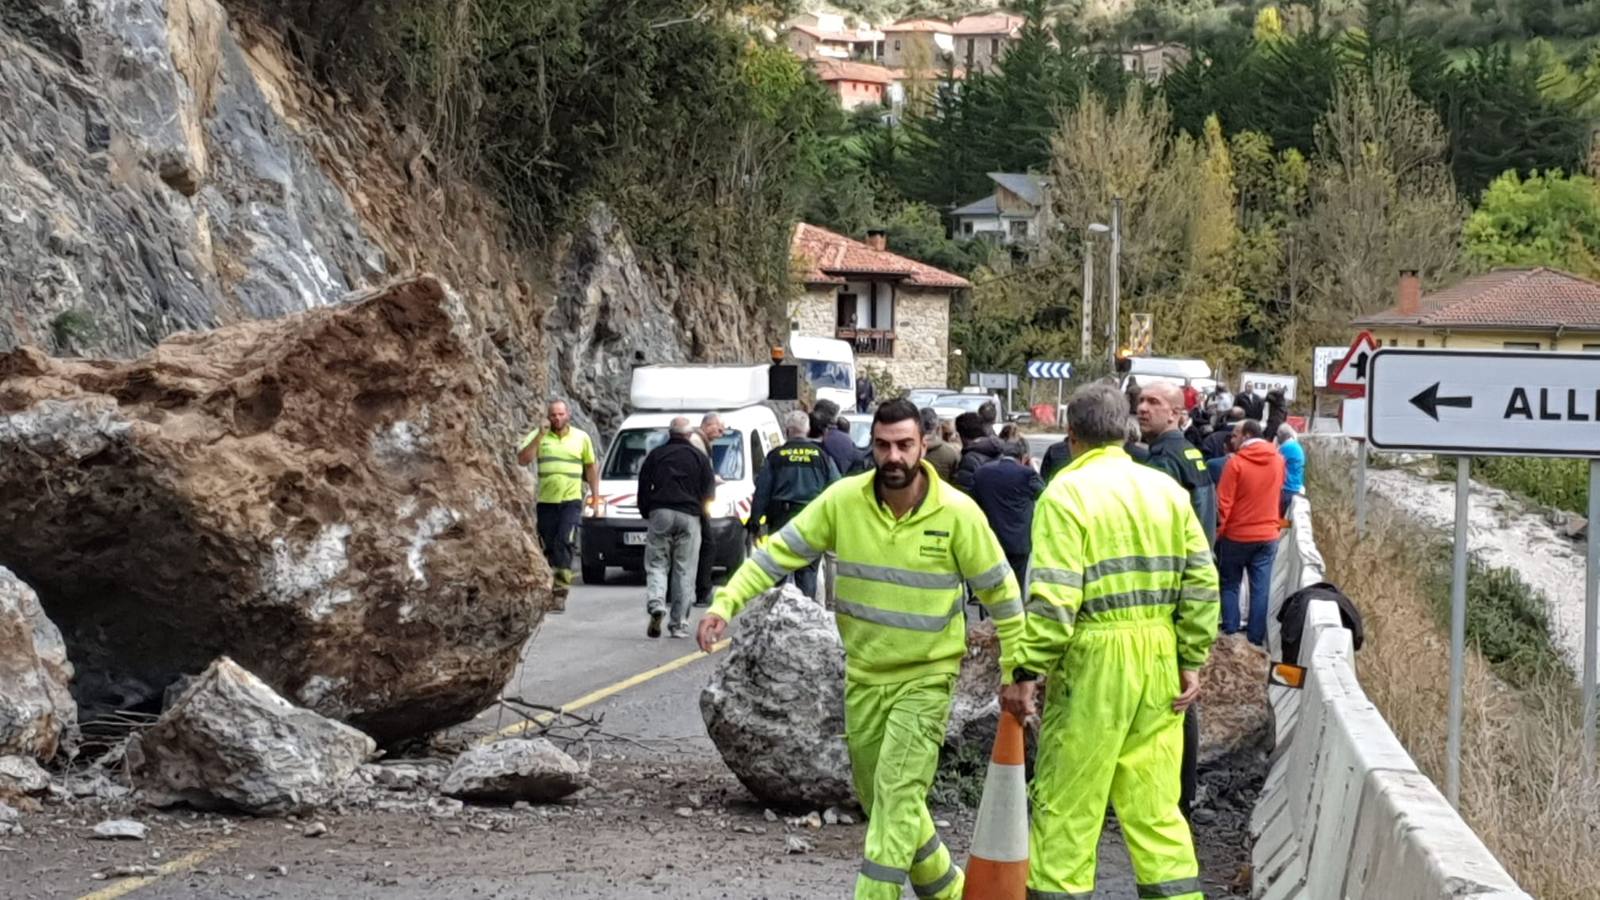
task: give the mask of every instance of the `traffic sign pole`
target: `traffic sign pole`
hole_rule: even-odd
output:
[[[1357,457],[1358,461],[1355,506],[1356,531],[1358,538],[1364,537],[1366,521],[1368,461],[1369,451],[1367,441],[1362,440],[1358,442]]]
[[[1448,711],[1446,795],[1451,805],[1459,810],[1464,668],[1468,545],[1468,524],[1471,457],[1457,457],[1456,514],[1452,568],[1450,647],[1450,675]]]
[[[1594,764],[1596,740],[1597,689],[1597,632],[1600,628],[1600,459],[1592,459],[1589,465],[1589,483],[1587,537],[1587,549],[1583,675],[1584,716],[1583,729],[1584,764],[1587,768]]]

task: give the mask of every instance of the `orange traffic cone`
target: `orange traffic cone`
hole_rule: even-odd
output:
[[[962,900],[1025,900],[1029,868],[1029,827],[1022,723],[1009,713],[1002,711],[974,831]]]

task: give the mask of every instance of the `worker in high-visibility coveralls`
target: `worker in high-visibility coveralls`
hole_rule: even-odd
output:
[[[855,886],[855,900],[898,900],[907,881],[919,898],[958,898],[964,886],[963,874],[937,834],[926,804],[950,710],[952,691],[966,647],[963,584],[970,586],[993,618],[1002,643],[1003,673],[1015,667],[1008,654],[1020,639],[1024,620],[1019,587],[999,544],[975,502],[941,480],[923,457],[925,447],[918,409],[906,400],[893,400],[878,406],[871,431],[875,470],[839,480],[809,504],[746,562],[719,593],[697,629],[701,648],[709,651],[744,604],[829,550],[837,555],[836,615],[846,655],[846,735],[858,797],[869,818],[864,854]]]
[[[1111,384],[1097,383],[1078,390],[1066,413],[1073,460],[1048,486],[1035,511],[1026,623],[1011,683],[1001,688],[1003,706],[1021,718],[1035,713],[1037,678],[1046,679],[1046,695],[1033,784],[1029,900],[1086,900],[1094,895],[1097,846],[1109,798],[1122,829],[1141,898],[1202,899],[1192,835],[1179,806],[1184,711],[1200,695],[1200,674],[1218,629],[1218,577],[1203,529],[1184,490],[1167,475],[1134,462],[1123,449],[1128,418],[1126,397]]]

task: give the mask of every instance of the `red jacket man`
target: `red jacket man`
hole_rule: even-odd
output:
[[[1275,445],[1263,439],[1261,424],[1253,419],[1240,422],[1233,437],[1236,452],[1226,463],[1218,489],[1218,524],[1217,561],[1221,583],[1222,623],[1225,634],[1240,631],[1239,602],[1242,584],[1248,575],[1249,595],[1248,638],[1260,647],[1265,645],[1272,568],[1279,532],[1279,501],[1285,478],[1285,464]]]

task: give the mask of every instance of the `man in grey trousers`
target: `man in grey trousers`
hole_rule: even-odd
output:
[[[637,496],[639,513],[649,523],[645,554],[647,611],[649,618],[647,637],[660,638],[662,619],[668,616],[668,634],[676,639],[690,635],[686,619],[693,597],[702,540],[701,519],[705,503],[714,496],[714,477],[708,458],[691,444],[693,430],[688,419],[680,416],[671,422],[669,439],[649,453],[640,470]],[[673,581],[671,610],[667,605],[669,578]]]

